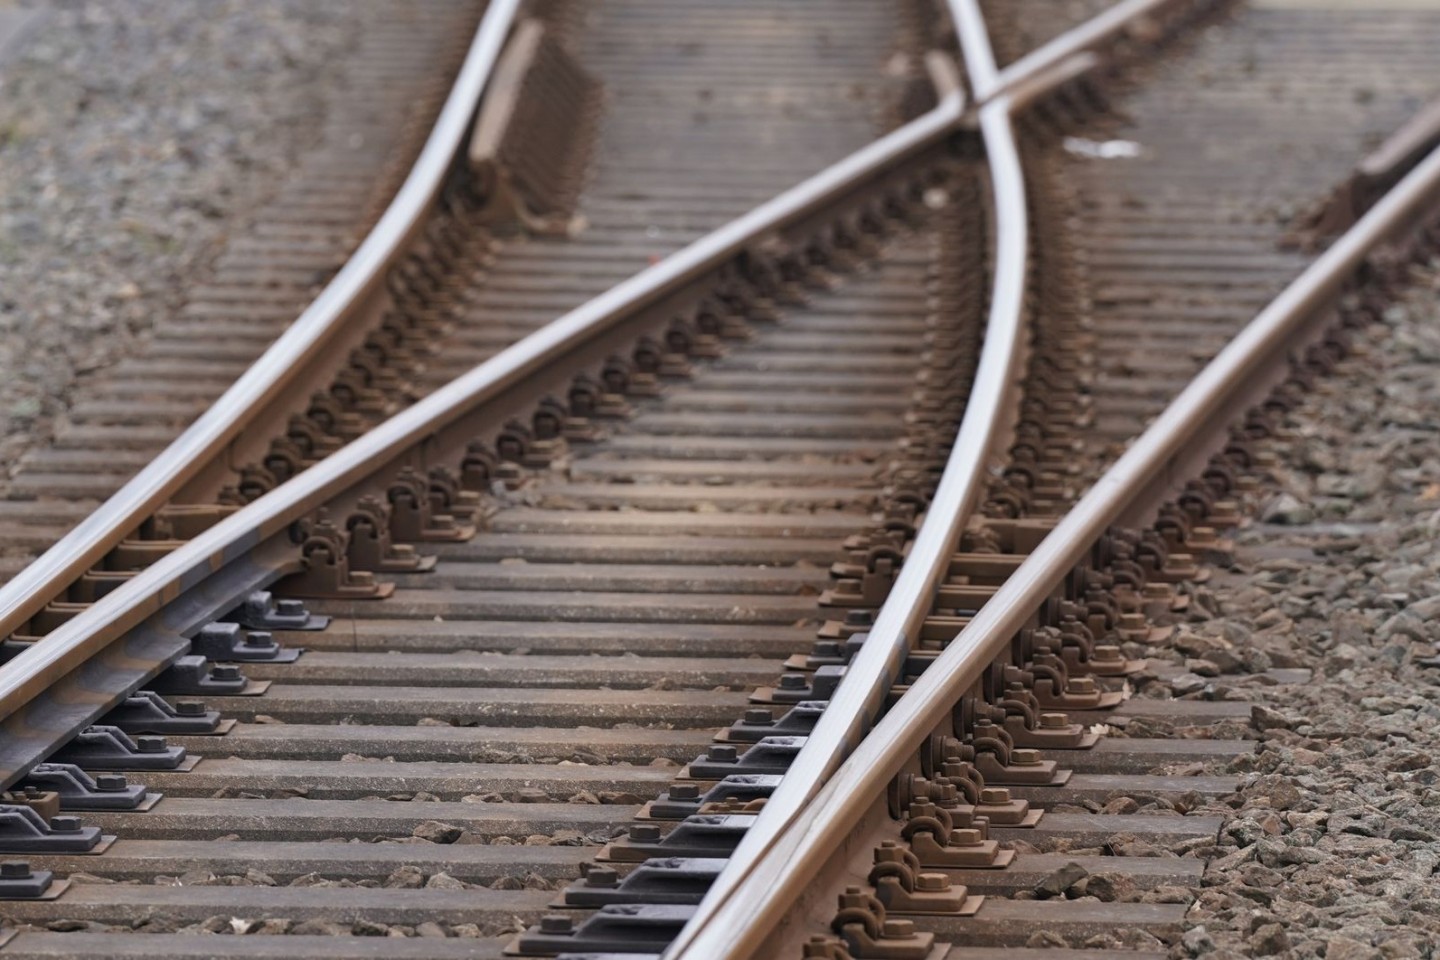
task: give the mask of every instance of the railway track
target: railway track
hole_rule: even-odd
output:
[[[469,956],[609,952],[689,956],[916,956],[1030,945],[1143,950],[1176,941],[1235,776],[1194,772],[1248,751],[1247,740],[1134,735],[1165,717],[1204,727],[1250,716],[1247,702],[1156,698],[1182,671],[1146,657],[1184,610],[1264,457],[1260,441],[1297,377],[1317,376],[1336,351],[1327,309],[1364,260],[1433,203],[1440,161],[1428,159],[1327,253],[1272,252],[1387,122],[1355,112],[1348,140],[1331,125],[1275,124],[1271,148],[1326,150],[1325,163],[1279,185],[1244,152],[1187,167],[1205,133],[1176,117],[1294,114],[1294,102],[1261,103],[1239,79],[1196,90],[1195,76],[1234,62],[1239,25],[1192,40],[1210,5],[1130,2],[1042,47],[974,2],[896,11],[839,1],[792,12],[629,1],[592,7],[491,4],[414,169],[352,261],[250,373],[250,408],[210,414],[0,594],[9,661],[0,671],[7,850],[23,856],[0,916],[23,928],[0,951],[16,956]],[[1065,876],[1070,863],[1136,895],[1065,899],[1077,876],[1043,902],[1016,895]],[[1400,118],[1426,88],[1398,69],[1375,97]],[[1238,238],[1254,246],[1253,272],[1215,293]],[[1089,148],[1133,136],[1148,151],[1126,170]],[[1132,192],[1168,171],[1178,187],[1153,211]],[[1260,31],[1289,57],[1327,57],[1324,38],[1293,52],[1287,31]],[[1131,104],[1129,128],[1103,118],[1105,99]],[[75,515],[39,499],[15,517]],[[1146,305],[1177,319],[1138,330]],[[1234,206],[1204,205],[1223,181]]]

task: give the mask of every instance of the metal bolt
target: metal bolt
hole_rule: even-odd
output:
[[[771,711],[761,708],[752,708],[746,710],[744,716],[745,722],[750,725],[774,725],[775,719]]]
[[[660,827],[650,824],[636,824],[629,827],[628,835],[630,840],[643,843],[652,843],[660,841]]]
[[[1093,678],[1089,677],[1077,677],[1069,680],[1067,686],[1067,692],[1074,694],[1091,694],[1097,691],[1097,686]]]
[[[943,892],[950,889],[951,883],[947,874],[933,872],[924,872],[916,875],[916,889],[920,892]]]
[[[976,846],[983,843],[981,830],[973,828],[953,829],[949,839],[949,846]]]
[[[127,778],[122,774],[101,774],[95,778],[95,790],[103,792],[113,792],[124,791],[128,786]]]
[[[700,795],[699,787],[694,784],[673,784],[668,791],[670,799],[675,800],[691,800],[698,799]]]
[[[306,610],[303,602],[295,599],[282,599],[275,602],[275,610],[278,614],[286,616],[298,616],[306,614]]]
[[[178,701],[175,705],[176,712],[179,716],[186,717],[198,717],[206,714],[204,702],[187,700],[185,701]]]
[[[796,690],[805,689],[808,685],[807,678],[800,674],[788,673],[782,675],[779,680],[779,687],[783,690]]]
[[[881,935],[882,939],[908,939],[915,935],[914,921],[897,919],[887,919],[883,925]]]
[[[1039,752],[1033,749],[1016,749],[1011,751],[1010,760],[1011,765],[1036,765],[1041,763]]]
[[[709,760],[717,762],[736,762],[738,759],[738,750],[733,746],[721,744],[716,744],[709,747],[707,755]]]
[[[62,815],[54,817],[50,820],[50,827],[53,832],[69,833],[80,832],[82,828],[80,818],[70,815]]]
[[[1122,659],[1120,648],[1114,645],[1105,644],[1103,645],[1097,645],[1093,648],[1092,659],[1099,661],[1117,661]]]
[[[218,681],[232,681],[241,679],[243,676],[238,666],[231,664],[225,664],[221,665],[216,665],[211,672],[211,679]]]
[[[1068,718],[1066,714],[1060,713],[1042,713],[1039,718],[1039,724],[1042,729],[1062,729],[1068,726]]]
[[[980,796],[980,803],[988,805],[999,805],[1008,804],[1011,798],[1008,789],[999,787],[986,787],[982,789]]]
[[[585,877],[585,886],[614,888],[619,886],[619,873],[613,868],[605,866],[595,865],[590,868]]]
[[[162,753],[166,751],[167,745],[165,738],[156,736],[142,736],[135,739],[137,751],[141,753]]]
[[[251,647],[267,647],[273,645],[273,634],[267,631],[251,631],[246,634],[244,641],[244,645]]]
[[[31,876],[31,869],[28,861],[22,860],[7,860],[0,863],[0,879],[24,879]]]
[[[874,624],[874,616],[873,611],[860,609],[852,609],[846,611],[844,623],[848,626],[869,626]]]
[[[567,934],[573,931],[572,921],[570,917],[565,915],[552,914],[543,916],[540,923],[541,932],[545,934]]]

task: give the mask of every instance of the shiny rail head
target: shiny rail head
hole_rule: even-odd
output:
[[[772,955],[774,942],[770,939],[788,904],[798,902],[816,875],[828,875],[834,857],[865,818],[874,818],[893,778],[926,738],[951,726],[956,702],[973,688],[992,662],[1007,651],[1012,638],[1113,524],[1140,522],[1174,491],[1177,479],[1203,465],[1208,453],[1228,437],[1228,424],[1286,377],[1295,342],[1315,337],[1328,320],[1327,308],[1369,256],[1415,231],[1417,217],[1440,217],[1440,150],[1436,150],[1236,337],[1040,543],[886,715],[798,817],[796,827],[779,835],[751,868],[745,882],[673,956],[740,958]]]
[[[701,295],[695,285],[722,278],[741,261],[763,265],[771,248],[789,249],[785,256],[798,258],[815,236],[871,204],[890,204],[894,188],[921,203],[924,191],[915,178],[935,160],[946,161],[965,111],[962,96],[952,89],[942,95],[936,108],[551,323],[189,541],[102,599],[0,669],[0,712],[8,715],[186,589],[190,589],[277,536],[288,536],[291,525],[322,505],[339,501],[342,512],[362,496],[367,477],[391,475],[407,466],[424,471],[440,457],[458,457],[478,435],[520,414],[528,415],[547,394],[563,390],[575,374],[629,346],[655,320],[692,310]]]
[[[1043,597],[1049,594],[1105,528],[1124,514],[1124,492],[1148,503],[1159,502],[1146,477],[1175,475],[1174,451],[1139,454],[1133,449],[1117,467],[1135,470],[1133,456],[1147,456],[1141,476],[1127,478],[1113,471],[1095,485],[1104,506],[1090,495],[1071,516],[1080,528],[1066,533],[1072,545],[1064,545],[1060,531],[1048,538],[938,660],[803,809],[787,808],[783,815],[793,827],[780,827],[742,848],[707,900],[665,957],[743,958],[775,945],[769,939],[787,904],[801,898],[813,878],[872,804],[869,798],[884,794],[886,783],[926,731],[949,723],[948,713],[956,698],[972,687]],[[1249,328],[1292,330],[1309,320],[1369,253],[1397,231],[1412,228],[1415,208],[1432,206],[1440,192],[1440,154],[1438,150],[1355,232],[1327,264],[1317,264]],[[981,102],[998,107],[1008,123],[1010,113],[1099,63],[1088,47],[1100,37],[1116,35],[1125,24],[1111,21],[1084,32],[1083,37],[1055,47],[1064,54],[1032,59],[1029,76],[1013,75],[1007,84],[995,74],[987,43],[966,31],[966,25],[984,27],[974,0],[955,0],[962,46],[978,67],[971,80]],[[1205,421],[1227,406],[1218,394],[1237,393],[1254,368],[1243,363],[1204,388],[1215,392],[1188,414],[1195,418],[1187,432],[1174,423],[1152,427],[1137,447],[1171,429],[1192,438]],[[1268,345],[1240,343],[1236,350],[1268,351],[1272,362],[1286,363],[1282,340]],[[1143,2],[1123,5],[1135,17],[1163,5]],[[1008,92],[1027,90],[1013,102]]]
[[[188,429],[89,517],[0,589],[0,636],[10,636],[48,602],[62,592],[225,452],[278,393],[284,392],[345,326],[348,317],[364,308],[416,232],[443,187],[461,143],[468,134],[479,103],[521,4],[520,0],[493,0],[487,9],[432,132],[399,192],[350,260],[285,333]],[[302,383],[306,395],[313,385]]]

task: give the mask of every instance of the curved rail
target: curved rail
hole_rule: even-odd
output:
[[[665,954],[666,960],[682,957],[748,957],[758,943],[755,920],[769,903],[788,903],[782,891],[753,879],[752,872],[800,817],[877,720],[922,623],[986,483],[988,469],[1006,432],[1026,352],[1025,290],[1029,269],[1029,218],[1023,168],[1013,126],[1010,99],[999,93],[999,74],[976,0],[953,0],[951,8],[973,94],[980,103],[979,122],[989,166],[995,227],[995,264],[990,306],[976,376],[952,450],[911,548],[863,643],[803,746],[690,921]]]
[[[0,667],[0,717],[7,718],[182,593],[229,566],[242,566],[257,548],[317,508],[347,497],[369,477],[411,457],[422,460],[439,449],[462,450],[477,428],[465,419],[482,415],[497,426],[509,415],[529,407],[554,388],[543,375],[549,368],[607,358],[621,335],[630,335],[648,307],[672,305],[675,298],[760,243],[795,229],[918,159],[942,148],[966,116],[964,95],[953,77],[939,77],[942,96],[931,111],[577,308],[510,347],[176,549]]]
[[[46,604],[60,594],[221,455],[281,391],[294,384],[310,390],[303,378],[308,364],[324,353],[355,317],[369,309],[387,274],[416,236],[437,199],[489,82],[500,52],[517,16],[523,0],[491,0],[454,84],[431,133],[405,182],[373,229],[335,277],[275,343],[195,422],[108,500],[0,589],[0,638],[12,635]]]
[[[994,286],[975,378],[953,448],[919,530],[886,599],[877,612],[866,639],[802,747],[682,933],[666,951],[666,958],[720,956],[744,936],[746,918],[755,915],[753,902],[726,903],[747,879],[749,870],[791,826],[874,723],[929,608],[929,600],[946,573],[947,564],[984,489],[988,469],[1005,433],[1025,355],[1024,296],[1028,272],[1029,224],[1023,171],[1006,97],[994,97],[999,77],[978,10],[972,3],[962,3],[951,13],[958,30],[973,96],[985,103],[978,115],[990,169],[996,238]]]
[[[1328,308],[1373,252],[1400,233],[1414,227],[1420,214],[1440,204],[1440,152],[1438,148],[1250,323],[1207,366],[1095,484],[913,684],[793,820],[794,827],[774,840],[722,906],[707,913],[707,925],[669,955],[724,960],[753,957],[771,943],[781,919],[837,854],[841,856],[857,825],[872,809],[927,736],[950,721],[954,704],[974,687],[1040,605],[1053,594],[1106,530],[1118,523],[1134,526],[1153,518],[1154,511],[1225,443],[1228,427],[1286,377],[1291,357],[1323,332]]]

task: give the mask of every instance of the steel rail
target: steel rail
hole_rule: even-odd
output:
[[[989,101],[979,112],[979,123],[990,167],[996,238],[994,285],[976,374],[957,435],[936,490],[904,562],[862,645],[801,749],[682,932],[665,951],[664,958],[732,956],[732,946],[744,940],[752,903],[729,904],[753,867],[796,819],[876,721],[925,617],[930,601],[982,492],[1023,367],[1025,351],[1023,314],[1029,242],[1023,171],[1006,98],[990,98],[999,76],[974,3],[962,3],[952,14],[958,30],[973,97]]]
[[[0,589],[0,638],[11,635],[160,508],[240,436],[264,400],[293,381],[306,360],[318,354],[383,281],[384,270],[398,259],[439,192],[443,177],[468,132],[476,105],[486,88],[504,42],[514,24],[523,0],[494,0],[487,9],[455,85],[413,170],[385,213],[344,268],[264,355],[176,440],[96,510]],[[1007,86],[1025,81],[1118,33],[1135,17],[1146,15],[1176,0],[1130,0],[1076,30],[1085,32],[1081,43],[1061,37],[998,74],[976,101],[977,105]]]
[[[1146,18],[1177,4],[1181,0],[1123,0],[1098,15],[1028,54],[999,71],[989,96],[998,96],[1078,55],[1094,51],[1098,47],[1112,41],[1119,35]],[[977,104],[983,104],[988,98],[977,95]]]
[[[973,96],[984,103],[978,118],[990,172],[995,240],[995,264],[989,310],[976,374],[953,447],[910,550],[862,645],[806,741],[684,929],[663,955],[665,959],[749,957],[760,940],[752,923],[762,908],[761,897],[774,897],[775,888],[749,883],[754,869],[801,816],[875,722],[898,675],[988,479],[988,469],[1007,430],[1026,352],[1025,291],[1029,268],[1029,221],[1023,169],[1008,97],[995,95],[1000,76],[976,0],[949,0]]]
[[[323,355],[354,317],[369,308],[376,293],[382,290],[388,269],[396,263],[421,230],[470,131],[473,118],[524,0],[490,0],[461,68],[431,132],[407,178],[373,229],[340,271],[286,331],[232,386],[159,455],[92,513],[0,589],[0,639],[11,635],[67,588],[227,450],[278,393],[300,380],[308,363]]]
[[[665,301],[761,242],[854,194],[919,156],[944,144],[966,117],[965,98],[956,81],[932,110],[582,305],[476,367],[307,470],[228,517],[150,566],[0,667],[0,718],[7,717],[186,590],[192,589],[321,506],[332,503],[402,454],[431,443],[460,419],[501,399],[551,364],[569,356],[649,307]]]
[[[996,405],[1002,384],[992,374],[1000,362],[989,354],[997,334],[1005,338],[1007,351],[1018,343],[1028,246],[1023,177],[1011,118],[1041,97],[1098,65],[1094,48],[1134,20],[1167,5],[1168,0],[1125,3],[1055,41],[1005,71],[998,70],[977,0],[949,0],[949,7],[977,103],[995,191],[997,250],[991,311],[979,371],[954,448],[909,555],[865,640],[809,738],[690,922],[666,952],[665,958],[748,958],[771,934],[770,924],[789,903],[783,883],[808,883],[821,860],[783,876],[762,872],[759,863],[766,857],[788,860],[799,852],[779,839],[792,825],[802,835],[828,812],[817,798],[832,776],[844,777],[853,764],[840,765],[860,734],[873,723],[908,651],[907,637],[914,636],[973,509],[1003,408]],[[847,810],[846,825],[853,824],[869,801],[861,798]],[[877,729],[865,743],[888,743],[891,739]],[[954,688],[962,691],[979,678],[980,669]],[[830,851],[841,848],[843,836],[836,831]]]
[[[1013,637],[1114,523],[1140,524],[1225,442],[1227,426],[1280,382],[1299,346],[1321,334],[1327,309],[1371,254],[1397,234],[1416,225],[1420,212],[1440,204],[1440,152],[1438,148],[1252,321],[1221,351],[1099,480],[1027,558],[877,724],[786,833],[750,869],[746,884],[713,918],[703,937],[690,941],[690,956],[719,960],[751,957],[770,938],[786,908],[838,852],[845,850],[855,823],[865,816],[931,732],[949,721],[956,701],[973,690],[987,668],[1006,651]]]

